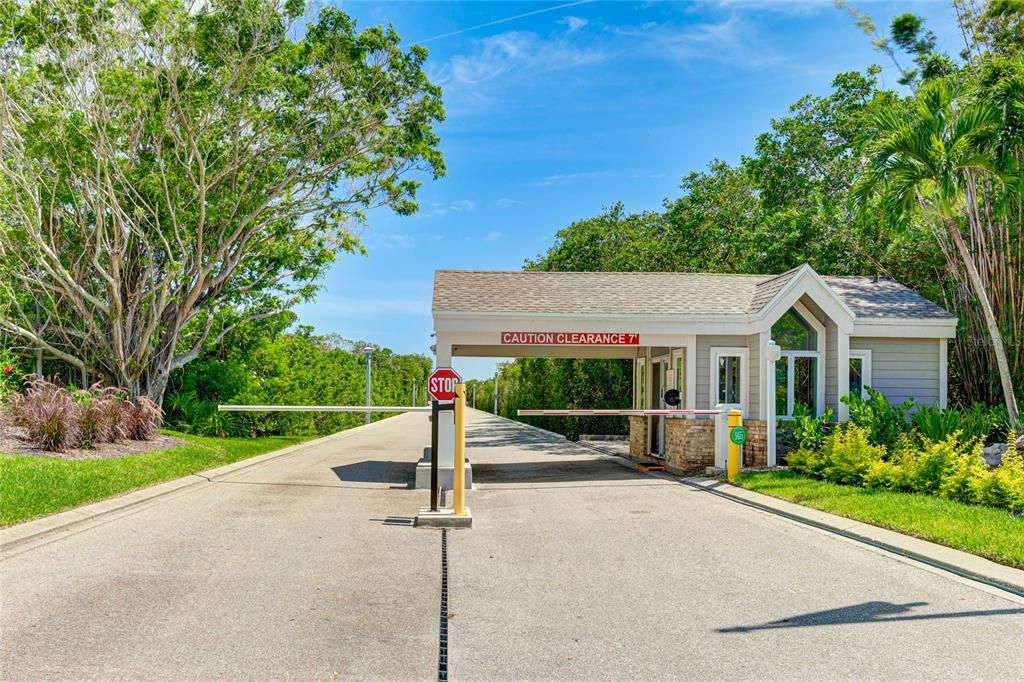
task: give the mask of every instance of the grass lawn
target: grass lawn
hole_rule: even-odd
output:
[[[158,483],[262,454],[307,440],[307,437],[210,438],[166,432],[188,441],[188,445],[111,459],[71,460],[20,455],[0,457],[0,528],[36,517],[54,513]]]
[[[966,504],[922,494],[884,491],[835,484],[810,478],[791,471],[772,471],[742,474],[735,482],[744,488],[930,541],[991,559],[1000,563],[1024,569],[1024,517],[1017,517],[1004,510]]]

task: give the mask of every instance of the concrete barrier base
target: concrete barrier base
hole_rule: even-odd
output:
[[[430,448],[425,448],[424,455],[417,464],[414,488],[419,489],[429,489],[431,477],[431,467]],[[438,471],[438,485],[447,491],[454,490],[454,468],[439,466]],[[466,458],[464,468],[464,475],[465,489],[470,491],[473,487],[473,479],[471,462]]]
[[[420,508],[416,518],[416,526],[424,528],[471,528],[472,524],[471,510],[466,506],[464,515],[455,515],[452,509],[440,509],[436,512],[432,511],[428,508]]]

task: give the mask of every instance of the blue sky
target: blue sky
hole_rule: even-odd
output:
[[[716,2],[337,2],[363,26],[390,22],[407,42],[429,47],[428,73],[443,89],[448,118],[439,128],[449,174],[421,188],[421,212],[410,218],[376,210],[361,233],[368,257],[342,255],[329,273],[318,299],[297,309],[302,324],[392,348],[395,352],[429,354],[432,328],[430,302],[434,269],[516,269],[551,245],[556,231],[621,199],[631,211],[660,208],[663,198],[678,196],[679,178],[717,158],[732,162],[752,150],[754,138],[803,94],[825,94],[835,73],[881,64],[886,84],[896,85],[896,73],[846,14],[828,2],[725,0]],[[909,11],[925,16],[946,50],[955,55],[960,48],[949,2],[852,3],[884,30],[893,16]],[[490,376],[496,362],[484,359],[457,359],[454,366],[466,378]]]

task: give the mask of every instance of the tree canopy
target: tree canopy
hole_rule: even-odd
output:
[[[318,278],[337,253],[361,250],[356,230],[368,207],[385,206],[405,215],[416,211],[417,174],[436,177],[445,171],[433,125],[444,117],[440,91],[424,74],[425,48],[404,48],[392,27],[362,28],[340,9],[328,6],[306,19],[302,1],[214,0],[198,4],[179,0],[39,0],[0,2],[0,264],[0,332],[28,347],[37,347],[83,372],[160,400],[171,371],[198,357],[203,349],[245,321],[270,318],[315,294]]]

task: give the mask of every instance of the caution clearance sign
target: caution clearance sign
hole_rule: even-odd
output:
[[[502,331],[501,336],[501,344],[506,345],[574,345],[597,346],[639,346],[639,333],[593,333],[571,332],[542,332]]]

